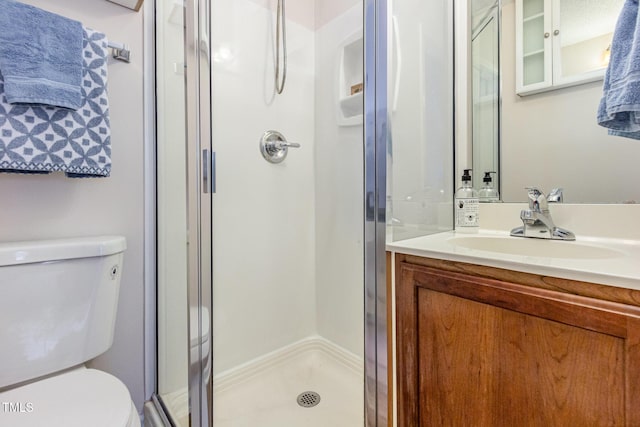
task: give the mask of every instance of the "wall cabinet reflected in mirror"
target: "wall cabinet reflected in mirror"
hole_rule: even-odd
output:
[[[516,0],[516,93],[522,96],[594,81],[602,79],[609,59],[610,46],[617,16],[625,0]]]

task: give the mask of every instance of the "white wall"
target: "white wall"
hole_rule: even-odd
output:
[[[287,18],[288,68],[286,86],[282,95],[274,96],[274,52],[275,16],[264,5],[248,0],[214,0],[212,4],[213,94],[213,142],[217,157],[217,193],[214,197],[213,263],[214,277],[213,302],[214,370],[215,374],[315,333],[315,317],[314,262],[315,258],[314,227],[314,31]],[[301,143],[301,148],[290,150],[288,158],[281,164],[270,164],[261,157],[258,142],[264,131],[279,130],[289,141]],[[305,10],[313,14],[313,3],[309,0]]]
[[[143,12],[137,13],[103,0],[61,0],[54,2],[42,0],[22,0],[25,2],[81,21],[87,26],[106,33],[108,38],[130,45],[133,55],[131,64],[115,61],[109,63],[109,89],[113,172],[109,178],[68,179],[62,174],[35,176],[0,174],[0,239],[4,241],[54,238],[106,234],[118,234],[126,237],[128,247],[125,254],[114,342],[112,348],[90,363],[93,367],[112,373],[126,383],[139,412],[144,400],[143,308],[144,304],[143,279],[143,232],[144,228],[143,159]]]
[[[362,356],[364,346],[363,339],[364,304],[363,295],[363,125],[338,126],[338,67],[341,43],[356,32],[362,35],[363,15],[361,1],[344,12],[334,9],[331,3],[316,1],[316,14],[330,20],[316,31],[315,138],[315,195],[316,217],[315,221],[316,247],[315,271],[317,305],[316,310],[318,333],[328,339],[356,354]],[[329,18],[333,12],[340,14]]]
[[[356,21],[350,20],[345,21],[345,17],[353,14],[353,8],[360,9],[360,14],[362,14],[363,4],[363,0],[315,0],[315,28],[318,30],[328,23],[337,19],[338,20],[342,21],[342,25],[347,25],[346,29],[350,28],[353,30],[362,27],[362,18]]]

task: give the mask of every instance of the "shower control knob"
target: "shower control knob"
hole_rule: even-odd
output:
[[[280,163],[285,159],[288,153],[288,148],[299,148],[301,144],[287,142],[285,137],[280,133],[273,130],[269,130],[264,133],[260,141],[260,149],[263,157],[270,163]]]

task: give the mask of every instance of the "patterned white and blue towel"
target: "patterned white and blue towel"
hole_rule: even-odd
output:
[[[5,172],[32,173],[47,173],[57,171],[65,172],[69,177],[106,177],[110,175],[111,161],[109,110],[107,94],[107,40],[104,34],[85,28],[83,42],[82,105],[76,110],[32,104],[9,104],[4,94],[4,81],[0,72],[0,171]]]

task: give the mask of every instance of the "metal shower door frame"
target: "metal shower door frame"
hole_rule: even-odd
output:
[[[390,422],[389,418],[388,350],[387,321],[387,313],[386,266],[386,156],[388,132],[388,86],[387,41],[389,10],[390,4],[387,0],[364,0],[364,197],[364,241],[364,269],[365,289],[364,306],[365,320],[365,427],[387,427]]]

